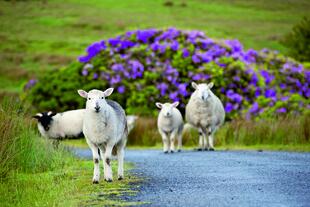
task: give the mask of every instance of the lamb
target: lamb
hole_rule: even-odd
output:
[[[78,90],[79,95],[84,98],[87,99],[83,125],[83,132],[87,142],[92,152],[94,164],[94,168],[93,183],[95,184],[99,183],[100,174],[99,165],[99,154],[104,162],[104,177],[106,182],[112,182],[113,178],[111,166],[111,156],[113,148],[116,149],[118,164],[118,179],[120,180],[124,178],[123,162],[124,160],[124,149],[126,144],[128,132],[125,112],[119,104],[111,100],[104,99],[113,93],[113,88],[109,88],[104,91],[94,89],[88,92],[82,90]]]
[[[159,112],[157,123],[159,132],[162,137],[163,143],[163,149],[164,153],[168,153],[170,151],[172,154],[175,150],[175,139],[177,136],[178,142],[178,150],[180,153],[182,146],[182,136],[183,124],[183,120],[182,116],[180,112],[176,107],[178,106],[179,102],[175,102],[171,104],[169,103],[165,103],[163,104],[158,102],[157,101],[156,106],[161,109],[160,114]],[[170,136],[170,145],[169,143],[168,136]]]
[[[42,136],[48,138],[52,139],[56,139],[68,137],[79,137],[83,136],[82,128],[83,124],[83,120],[85,109],[81,109],[77,110],[74,110],[68,111],[61,113],[57,113],[50,111],[48,112],[38,113],[32,117],[38,119],[38,129]]]
[[[214,139],[214,134],[220,126],[224,123],[225,115],[225,111],[222,103],[218,97],[210,90],[214,85],[212,82],[208,84],[197,84],[194,82],[192,82],[192,86],[195,90],[186,106],[186,121],[191,125],[198,129],[199,133],[199,146],[198,151],[203,149],[207,150],[214,151],[214,147],[213,143]],[[206,138],[206,137],[208,134],[208,144]]]

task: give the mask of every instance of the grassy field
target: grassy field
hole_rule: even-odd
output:
[[[179,0],[173,1],[169,4],[162,0],[154,1],[130,0],[118,1],[104,0],[106,1],[96,0],[84,1],[72,0],[66,1],[53,0],[49,1],[0,1],[0,59],[1,63],[0,70],[0,96],[17,93],[22,90],[22,85],[27,79],[31,78],[44,71],[65,66],[79,55],[84,53],[84,48],[94,41],[115,36],[131,29],[156,28],[176,27],[182,29],[191,29],[202,30],[209,36],[215,38],[237,38],[248,48],[261,49],[265,47],[278,50],[285,53],[286,49],[279,42],[282,36],[289,32],[292,26],[304,16],[309,15],[310,2],[306,0],[261,0],[257,1],[237,0],[197,0],[183,1]]]
[[[132,187],[138,185],[139,180],[128,171],[134,167],[129,163],[125,163],[125,179],[121,181],[116,181],[112,183],[105,183],[102,178],[99,185],[92,185],[93,162],[89,160],[82,160],[75,157],[61,146],[56,150],[50,141],[42,138],[34,127],[34,123],[28,117],[26,108],[11,100],[6,100],[1,102],[0,109],[0,206],[91,206],[112,206],[133,205],[138,203],[127,202],[123,197],[136,194]],[[114,172],[118,171],[116,164],[113,160],[112,165]]]

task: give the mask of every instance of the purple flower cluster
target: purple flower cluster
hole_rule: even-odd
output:
[[[128,95],[128,102],[137,106],[147,104],[149,100],[163,99],[167,101],[179,101],[186,103],[193,90],[189,87],[191,81],[204,82],[215,81],[214,93],[224,102],[226,112],[232,117],[244,111],[250,116],[257,115],[266,112],[268,108],[277,106],[275,113],[282,114],[290,111],[290,105],[282,106],[276,102],[291,102],[291,95],[298,94],[300,98],[299,102],[304,109],[309,104],[310,94],[310,72],[300,64],[282,56],[276,52],[265,49],[258,51],[251,49],[245,50],[239,40],[231,40],[217,41],[209,38],[202,31],[184,31],[171,28],[164,30],[151,29],[131,31],[117,37],[91,44],[86,50],[87,54],[78,58],[79,62],[86,64],[80,71],[81,75],[95,80],[100,79],[115,87],[120,94]],[[135,93],[145,94],[137,100]]]
[[[24,89],[25,90],[27,90],[33,87],[38,81],[37,79],[31,79],[25,84]]]

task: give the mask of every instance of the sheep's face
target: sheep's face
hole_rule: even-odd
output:
[[[86,109],[93,111],[97,113],[98,113],[104,109],[107,103],[106,102],[105,97],[106,97],[112,94],[113,90],[113,88],[109,88],[108,90],[102,91],[95,89],[92,90],[87,93],[86,91],[82,90],[78,90],[79,95],[82,97],[87,99],[86,104]]]
[[[165,103],[163,104],[158,102],[157,101],[156,106],[161,109],[161,113],[165,116],[163,117],[171,117],[173,113],[173,108],[177,107],[179,103],[180,102],[175,102],[171,104],[172,103]]]
[[[192,82],[192,86],[195,90],[195,92],[198,98],[199,98],[203,101],[207,101],[210,96],[211,92],[211,90],[210,90],[213,86],[214,84],[212,82],[208,84],[197,84],[194,82]]]
[[[39,121],[38,122],[42,127],[45,131],[48,131],[50,128],[53,121],[53,116],[54,116],[57,114],[51,111],[48,112],[38,113],[32,117],[35,118]]]

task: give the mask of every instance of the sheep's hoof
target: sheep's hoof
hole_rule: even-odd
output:
[[[181,149],[178,149],[178,152],[181,152]]]
[[[198,148],[197,151],[202,151],[202,149],[200,148]]]
[[[207,148],[205,148],[204,151],[209,151],[209,149]]]
[[[209,151],[215,151],[215,149],[213,148],[209,148]]]
[[[97,180],[93,180],[92,183],[95,184],[99,184],[99,181]]]
[[[165,154],[169,153],[167,152],[169,151],[164,151]]]
[[[124,179],[123,176],[119,176],[118,179],[119,180],[123,180]]]
[[[172,151],[171,149],[171,153],[174,153],[173,149]]]
[[[107,182],[111,182],[114,181],[110,178],[104,180]]]

